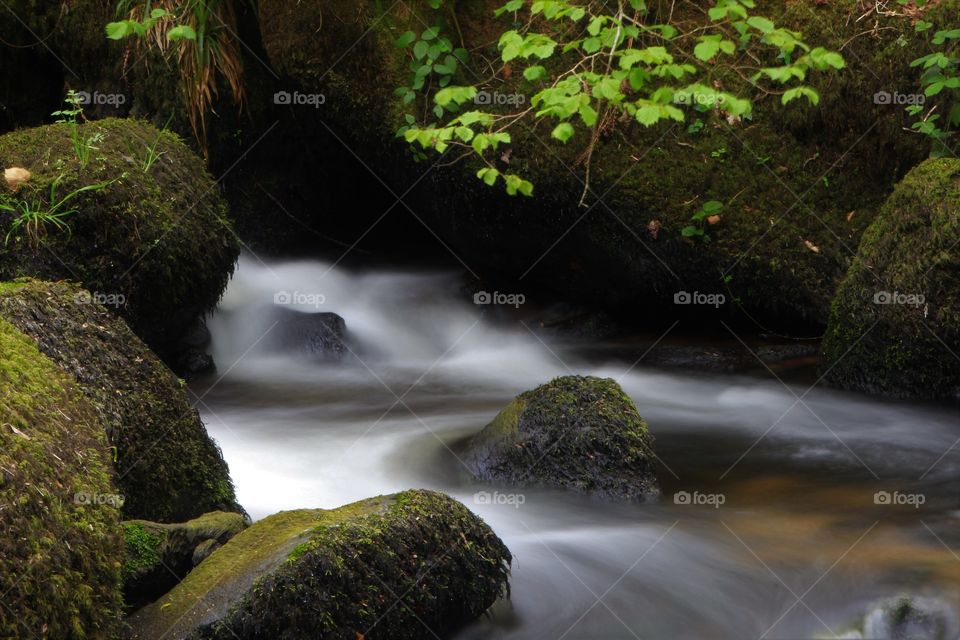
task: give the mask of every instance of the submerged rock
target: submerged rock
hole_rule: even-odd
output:
[[[165,524],[141,520],[123,522],[126,557],[124,563],[124,594],[126,603],[133,606],[154,600],[170,589],[216,549],[246,528],[248,522],[242,514],[223,512],[211,512],[185,523]]]
[[[79,387],[96,408],[113,454],[120,492],[124,495],[123,512],[126,517],[178,523],[214,510],[243,511],[237,503],[229,471],[219,449],[209,435],[176,376],[133,333],[123,321],[92,299],[89,293],[72,284],[22,281],[0,285],[0,316],[32,338],[42,352],[79,383]]]
[[[487,525],[455,500],[435,492],[416,490],[366,500],[332,510],[314,509],[282,512],[259,521],[217,550],[164,597],[130,617],[129,638],[150,639],[160,637],[199,639],[314,638],[418,639],[445,635],[482,614],[496,599],[507,592],[511,554]]]
[[[76,381],[43,354],[34,340],[0,317],[0,595],[0,638],[38,637],[71,639],[116,637],[120,620],[120,573],[123,546],[119,535],[120,499],[113,482],[107,443],[100,415]]]
[[[273,319],[277,324],[270,332],[266,340],[271,347],[279,350],[297,353],[326,360],[340,360],[349,352],[344,342],[346,335],[346,323],[342,317],[334,313],[325,312],[313,313],[277,306],[273,312]]]
[[[132,329],[163,357],[170,359],[177,339],[196,317],[217,305],[240,251],[219,190],[200,159],[177,136],[140,121],[109,118],[81,125],[77,135],[95,146],[85,166],[78,161],[67,123],[14,131],[0,137],[0,166],[20,166],[30,171],[30,180],[5,197],[14,201],[48,201],[53,189],[58,200],[75,193],[60,209],[60,213],[76,210],[60,220],[68,229],[48,224],[33,235],[23,227],[13,229],[14,214],[0,210],[0,236],[7,241],[0,255],[0,280],[27,276],[50,280],[68,279],[78,281],[129,323]],[[103,188],[75,192],[97,184]]]
[[[612,498],[641,500],[659,496],[659,488],[654,471],[653,438],[633,402],[614,380],[577,376],[565,376],[519,395],[505,407],[487,427],[470,441],[465,461],[476,476],[482,480],[513,485],[536,485],[561,487]]]
[[[954,640],[960,632],[960,623],[956,614],[949,605],[937,599],[904,595],[877,603],[865,616],[858,628],[843,633],[840,638],[879,640]]]
[[[933,399],[960,399],[960,252],[960,216],[956,213],[960,197],[960,160],[944,158],[928,160],[909,173],[897,187],[863,237],[856,258],[834,299],[830,321],[822,346],[822,369],[827,382],[836,387],[890,396]]]

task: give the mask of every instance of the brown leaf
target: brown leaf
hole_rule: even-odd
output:
[[[852,221],[853,218],[856,212],[856,210],[852,210],[847,214],[846,218],[848,222]]]
[[[707,218],[707,222],[711,225],[715,225],[719,223],[721,219],[720,215],[715,214],[708,217]]]
[[[820,253],[820,251],[819,247],[808,240],[804,240],[804,243],[807,248],[811,251],[815,253]]]
[[[653,219],[648,222],[646,229],[649,235],[652,239],[656,240],[659,234],[661,226],[661,221],[657,219]]]

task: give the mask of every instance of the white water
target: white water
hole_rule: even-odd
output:
[[[906,592],[936,597],[957,608],[960,561],[947,547],[958,549],[957,474],[960,464],[960,420],[956,410],[894,404],[801,386],[788,388],[776,379],[697,375],[630,367],[631,361],[596,361],[574,357],[566,346],[534,335],[524,324],[495,325],[461,288],[455,273],[355,272],[314,261],[264,265],[245,257],[211,325],[218,378],[194,389],[208,429],[224,450],[241,502],[255,519],[292,507],[333,507],[374,495],[418,487],[442,490],[462,501],[494,528],[514,554],[511,602],[498,603],[490,618],[463,632],[461,638],[827,638],[846,629],[874,600]],[[462,439],[479,430],[517,393],[569,372],[615,377],[638,405],[656,437],[664,499],[655,505],[610,504],[563,492],[480,486],[470,481],[455,452]],[[264,335],[273,330],[269,309],[278,290],[325,296],[320,309],[345,317],[355,354],[342,363],[324,363],[270,352]],[[921,508],[875,505],[875,491],[924,495]],[[673,504],[674,491],[724,495],[720,508]],[[477,503],[477,491],[523,495],[523,505]]]

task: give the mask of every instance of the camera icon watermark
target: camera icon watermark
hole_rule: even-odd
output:
[[[116,494],[105,494],[85,492],[78,492],[74,494],[74,504],[88,506],[103,506],[105,505],[120,508],[125,504],[125,496]]]
[[[926,97],[923,93],[915,94],[903,94],[896,92],[878,91],[873,96],[873,104],[880,105],[919,106],[925,103]]]
[[[684,506],[708,506],[718,510],[726,501],[725,494],[719,493],[702,493],[698,491],[689,492],[687,491],[679,491],[674,494],[674,504]]]
[[[301,93],[298,91],[291,92],[285,91],[279,91],[274,94],[273,100],[275,105],[294,106],[310,106],[318,108],[326,103],[326,98],[324,94],[312,93]]]
[[[480,491],[473,495],[474,503],[478,505],[503,505],[512,506],[517,509],[525,503],[526,499],[524,494],[502,493],[496,491],[492,492]]]
[[[701,305],[712,306],[718,308],[726,303],[726,296],[720,293],[708,294],[695,291],[696,292],[679,291],[674,294],[674,304],[679,305]]]
[[[518,308],[526,302],[525,295],[516,293],[506,294],[508,293],[480,291],[474,294],[474,304],[482,306],[487,305],[502,305],[511,306]]]
[[[680,105],[697,106],[712,107],[721,105],[725,102],[725,98],[722,94],[692,92],[677,92],[673,98],[673,103]]]
[[[274,293],[273,299],[274,305],[285,306],[311,306],[318,308],[327,302],[324,294],[314,293],[309,293],[297,291],[290,292],[285,290]]]
[[[96,91],[92,92],[86,91],[77,91],[75,94],[80,105],[85,106],[109,106],[117,109],[127,103],[127,96],[122,93],[103,93]]]
[[[925,304],[926,300],[924,294],[903,293],[896,291],[879,291],[874,294],[873,303],[880,305],[902,305],[918,307]]]
[[[115,293],[91,292],[84,290],[76,293],[73,297],[74,304],[83,305],[97,304],[106,307],[112,307],[115,309],[125,306],[127,302],[125,294]]]
[[[877,491],[874,495],[873,500],[875,505],[886,506],[911,506],[917,510],[926,502],[926,498],[925,494],[919,493],[910,494],[897,491],[890,492],[886,491]]]

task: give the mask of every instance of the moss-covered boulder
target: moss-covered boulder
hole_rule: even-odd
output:
[[[830,323],[822,345],[822,368],[827,381],[833,386],[896,397],[933,398],[960,398],[960,212],[960,160],[930,159],[917,167],[898,185],[864,235],[855,260],[833,303]]]
[[[214,510],[239,511],[227,466],[217,446],[211,439],[177,378],[118,317],[91,299],[90,293],[74,285],[23,280],[0,287],[0,316],[31,337],[46,356],[77,381],[80,388],[95,406],[112,450],[120,491],[125,496],[124,513],[126,517],[166,522],[180,522]]]
[[[120,538],[118,498],[113,482],[106,437],[97,411],[74,380],[41,352],[34,341],[0,318],[0,595],[0,638],[46,637],[72,640],[114,637],[119,627],[122,544]]]
[[[610,498],[643,500],[659,496],[659,489],[654,470],[653,438],[633,402],[614,380],[579,376],[564,376],[519,395],[504,408],[488,426],[470,441],[465,461],[476,476],[482,480],[511,485],[531,485],[561,487]]]
[[[164,597],[130,617],[131,638],[251,639],[261,638],[356,638],[401,640],[443,636],[483,613],[497,598],[506,593],[511,554],[488,526],[453,499],[434,492],[419,490],[369,499],[332,510],[301,510],[278,513],[253,525],[216,551]]]
[[[738,309],[778,325],[825,325],[833,292],[847,268],[857,240],[895,181],[927,155],[927,141],[903,130],[910,122],[900,106],[875,103],[875,92],[915,93],[918,74],[909,64],[929,46],[906,17],[872,15],[865,19],[855,2],[764,2],[757,11],[803,33],[808,42],[843,50],[849,68],[810,78],[824,98],[818,108],[799,102],[784,109],[777,95],[756,94],[755,119],[731,126],[721,112],[690,113],[686,124],[645,128],[634,122],[604,128],[592,157],[590,209],[579,206],[587,135],[577,135],[565,146],[549,139],[554,122],[518,128],[499,168],[528,177],[536,186],[533,199],[511,198],[475,179],[476,164],[412,163],[402,144],[384,145],[404,123],[404,113],[430,110],[425,101],[406,108],[393,90],[408,81],[410,54],[394,45],[399,35],[445,21],[447,35],[470,51],[472,72],[463,69],[453,84],[481,84],[481,89],[531,97],[541,86],[525,80],[519,66],[488,81],[490,69],[499,69],[498,36],[511,27],[510,16],[492,17],[501,0],[457,4],[455,25],[447,10],[432,11],[425,0],[395,4],[325,0],[306,5],[295,0],[265,0],[260,3],[262,37],[271,63],[289,90],[324,94],[327,100],[316,116],[364,161],[399,194],[417,186],[406,198],[422,219],[472,268],[503,281],[544,286],[584,302],[636,312],[631,318],[680,314],[672,299],[677,291],[726,292],[731,313]],[[720,222],[709,229],[712,243],[689,242],[680,232],[703,203],[711,199],[726,203]],[[697,28],[706,14],[696,3],[683,6],[663,5],[683,31]],[[726,89],[751,94],[745,80],[718,65],[709,80]],[[924,17],[941,26],[957,14],[957,0],[949,0],[927,8]],[[308,123],[312,113],[300,108],[297,119]]]
[[[81,125],[75,137],[90,142],[91,148],[85,164],[78,159],[70,124],[57,124],[12,132],[0,137],[0,166],[28,169],[32,177],[13,191],[0,186],[0,201],[17,209],[13,212],[0,209],[0,278],[11,279],[26,276],[50,280],[67,279],[81,282],[89,291],[109,301],[112,308],[152,347],[166,358],[178,337],[197,316],[215,307],[231,274],[239,251],[221,195],[200,159],[174,135],[135,120],[107,119]],[[59,225],[50,221],[35,228],[14,225],[23,208],[60,215]]]
[[[124,594],[126,603],[131,606],[152,601],[167,591],[218,548],[247,527],[247,520],[243,515],[229,512],[212,512],[184,523],[168,524],[139,520],[123,522],[123,529],[126,553],[123,569]]]

